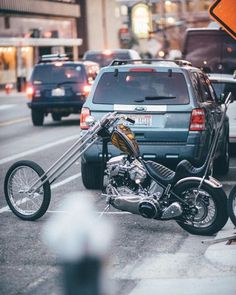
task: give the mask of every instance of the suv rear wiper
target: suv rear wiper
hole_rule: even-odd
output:
[[[146,96],[143,98],[136,99],[133,101],[138,102],[144,102],[146,100],[155,100],[170,99],[174,99],[177,97],[175,96]]]
[[[175,96],[145,96],[145,100],[154,100],[169,99],[173,99],[177,97]]]

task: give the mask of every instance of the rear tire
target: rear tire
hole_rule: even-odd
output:
[[[41,126],[43,125],[44,117],[44,113],[41,111],[37,111],[33,109],[32,108],[31,113],[32,121],[34,126]]]
[[[228,219],[227,208],[227,197],[223,189],[215,189],[209,185],[203,182],[198,199],[198,204],[197,202],[198,211],[195,215],[192,221],[177,221],[177,222],[183,229],[192,234],[199,235],[212,235],[214,234],[224,227]],[[175,193],[186,201],[191,205],[199,185],[199,181],[195,180],[189,180],[176,185]]]
[[[51,113],[53,121],[61,121],[62,116],[60,114],[56,113],[52,113],[52,115]]]
[[[229,163],[230,159],[229,152],[229,142],[227,139],[226,142],[224,144],[223,154],[218,157],[214,162],[214,171],[215,171],[217,175],[226,175],[228,173],[229,169]]]
[[[83,185],[88,189],[100,189],[101,187],[101,167],[100,165],[87,162],[82,162],[81,165],[81,170]]]

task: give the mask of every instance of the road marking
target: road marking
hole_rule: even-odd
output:
[[[65,179],[58,183],[53,184],[51,187],[52,190],[57,188],[72,181],[77,178],[81,177],[81,173],[77,173],[79,174],[76,174]],[[4,213],[5,212],[10,211],[10,210],[9,206],[4,206],[6,207],[0,208],[0,213]]]
[[[123,215],[132,214],[132,213],[125,211],[120,211],[116,212],[116,211],[105,212],[101,211],[97,211],[94,213],[100,214],[104,213],[102,214],[106,215],[104,214],[109,215]],[[47,213],[67,213],[70,211],[54,210],[48,210]]]
[[[75,135],[56,141],[52,143],[46,144],[36,148],[34,148],[30,150],[7,157],[0,160],[0,165],[17,159],[22,158],[26,156],[30,155],[34,153],[39,152],[44,150],[55,146],[60,144],[65,143],[72,140],[78,139],[79,136],[78,135]]]
[[[0,111],[3,110],[5,110],[16,106],[16,104],[6,104],[4,105],[0,105]]]
[[[25,122],[23,121],[27,121],[31,118],[29,117],[24,117],[22,118],[21,118],[13,120],[2,122],[0,123],[0,127],[11,125],[18,123]]]

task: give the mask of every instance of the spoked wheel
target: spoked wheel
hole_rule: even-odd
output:
[[[222,189],[215,189],[209,185],[204,182],[197,197],[199,182],[197,181],[187,181],[182,183],[177,186],[175,192],[190,205],[184,207],[183,220],[177,222],[181,227],[187,231],[192,234],[201,235],[211,235],[219,231],[226,223],[228,218],[227,209],[227,197]]]
[[[235,185],[233,189],[230,193],[228,201],[228,213],[231,220],[234,225],[236,226],[236,187]]]
[[[33,192],[28,192],[29,188],[40,178],[44,173],[43,169],[33,161],[25,161],[19,161],[12,165],[9,169],[6,175],[4,184],[4,188],[6,200],[8,205],[14,214],[23,220],[27,220],[31,221],[39,218],[44,215],[48,208],[50,202],[51,196],[50,184],[47,180],[37,191]],[[39,186],[42,182],[41,180],[37,186]]]

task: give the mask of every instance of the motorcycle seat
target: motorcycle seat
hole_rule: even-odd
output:
[[[160,181],[162,184],[166,185],[175,183],[179,180],[186,177],[202,177],[205,171],[204,166],[204,165],[198,168],[193,166],[188,160],[182,160],[177,166],[175,171],[172,170],[158,163],[151,161],[145,161],[145,166],[150,176],[155,179]]]
[[[155,179],[166,185],[173,182],[175,174],[175,172],[168,168],[158,163],[151,161],[145,161],[145,166],[150,176]]]

